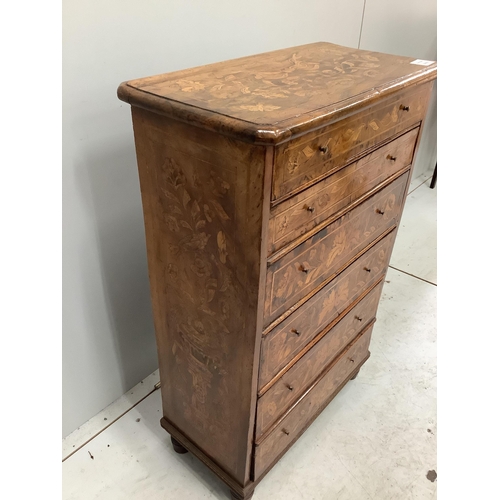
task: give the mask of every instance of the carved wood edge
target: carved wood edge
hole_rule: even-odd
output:
[[[381,283],[382,283],[386,276],[386,272],[384,272],[377,282],[368,288],[354,301],[345,308],[339,316],[338,316],[326,326],[307,344],[268,382],[259,390],[258,395],[259,398],[263,396],[296,362],[326,336],[332,328],[333,328],[346,316],[369,294]],[[372,325],[375,321],[374,317],[370,323]]]
[[[410,170],[412,163],[410,163],[388,178],[364,194],[352,203],[333,214],[310,230],[305,233],[272,254],[267,258],[267,266],[270,267],[301,244],[303,243],[326,227],[342,217],[347,213],[378,193],[381,190],[386,187],[398,178]]]
[[[428,82],[437,79],[437,66],[433,65],[413,74],[402,77],[363,93],[328,106],[316,109],[302,115],[304,119],[298,124],[290,119],[285,120],[276,124],[262,125],[240,119],[164,97],[133,87],[127,82],[121,83],[116,91],[119,99],[132,105],[187,123],[253,144],[266,145],[277,145],[328,125],[357,112],[361,109],[389,96],[407,87]]]
[[[302,401],[320,382],[346,352],[349,349],[374,325],[376,320],[374,317],[363,329],[342,351],[342,352],[323,369],[318,376],[304,392],[299,399],[290,406],[255,442],[256,447],[260,445],[283,421]],[[348,382],[352,373],[365,362],[363,361],[351,371],[347,379]]]
[[[394,224],[377,238],[359,252],[325,280],[322,283],[312,290],[287,310],[274,320],[263,330],[262,335],[265,336],[306,302],[313,296],[326,286],[344,271],[359,258],[394,230],[397,228],[397,224]]]

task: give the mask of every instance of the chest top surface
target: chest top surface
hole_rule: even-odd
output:
[[[124,82],[118,90],[119,97],[132,104],[185,121],[191,121],[207,128],[224,128],[229,135],[245,135],[257,142],[278,142],[291,136],[295,129],[307,129],[333,118],[344,110],[368,103],[386,94],[411,84],[435,78],[437,67],[435,62],[426,65],[412,64],[413,58],[397,56],[349,48],[325,42],[319,42],[188,69]]]

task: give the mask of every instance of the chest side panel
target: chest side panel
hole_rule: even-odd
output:
[[[259,282],[261,271],[261,248],[264,187],[265,148],[249,145],[171,120],[138,108],[132,108],[145,221],[149,272],[159,357],[164,418],[241,485],[248,481],[255,400],[255,354],[259,349],[257,331],[261,329],[258,318]]]

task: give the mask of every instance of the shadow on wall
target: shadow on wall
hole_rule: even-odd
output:
[[[89,334],[103,337],[95,339],[95,346],[102,345],[109,332],[101,331],[107,320],[95,317],[94,310],[103,310],[102,304],[95,308],[96,298],[92,292],[100,285],[96,281],[101,280],[104,293],[108,327],[111,331],[124,392],[158,368],[147,267],[144,227],[139,184],[133,138],[128,134],[110,136],[109,132],[100,143],[87,144],[85,149],[81,150],[75,170],[77,185],[89,210],[89,214],[94,220],[100,269],[85,269],[86,260],[84,253],[87,248],[82,248],[80,261],[84,267],[85,308],[90,329]],[[119,121],[110,111],[109,116],[98,117],[101,124],[113,124]],[[97,356],[109,357],[109,349],[105,352],[96,352]],[[107,366],[109,359],[104,359],[97,366]],[[89,241],[88,248],[94,244]]]

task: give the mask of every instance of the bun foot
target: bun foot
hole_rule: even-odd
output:
[[[356,371],[353,375],[350,380],[352,380],[356,379],[357,375],[358,377],[359,371],[360,370]]]
[[[171,436],[171,440],[173,447],[174,451],[179,454],[184,454],[188,452],[188,450],[181,445],[173,436]]]
[[[232,491],[231,492],[231,499],[234,500],[250,500],[252,497],[254,492],[253,491],[249,494],[248,495],[243,497],[239,495]]]

